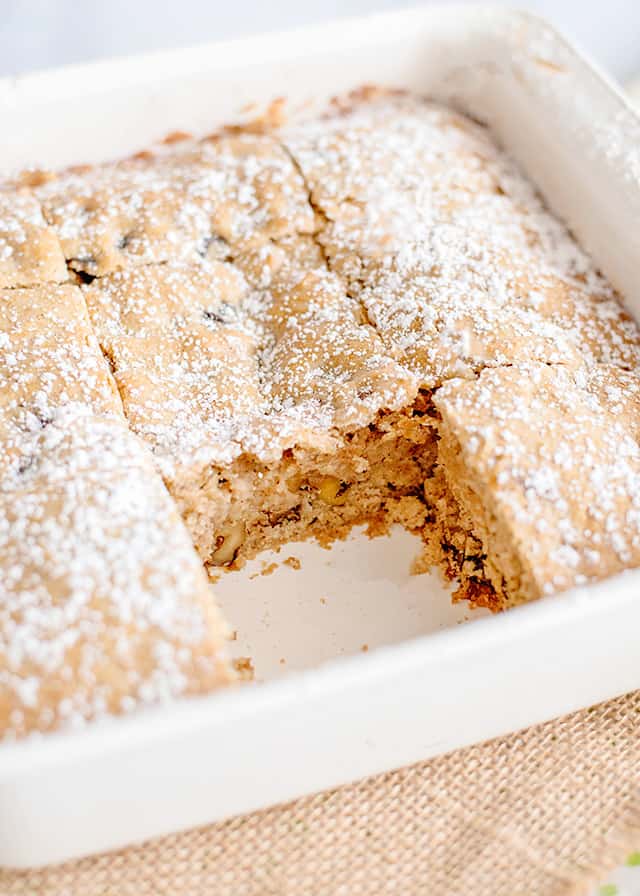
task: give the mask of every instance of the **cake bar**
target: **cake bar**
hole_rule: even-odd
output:
[[[284,149],[271,136],[221,133],[207,140],[173,144],[116,164],[63,173],[34,190],[42,206],[44,217],[58,237],[70,268],[92,277],[130,266],[170,260],[209,258],[224,259],[259,244],[297,232],[313,232],[315,221],[301,177]]]
[[[232,678],[224,656],[225,626],[219,618],[199,559],[144,446],[126,424],[117,390],[92,332],[80,289],[71,285],[0,291],[0,553],[0,731],[12,736],[72,724],[107,713],[122,712],[180,694],[205,691]]]
[[[392,355],[420,376],[423,387],[433,388],[453,376],[469,376],[486,366],[538,361],[576,365],[585,360],[632,367],[639,362],[638,328],[622,307],[610,284],[602,277],[562,224],[547,211],[536,192],[509,158],[497,148],[484,128],[443,106],[412,96],[370,90],[348,97],[323,119],[286,128],[281,136],[303,174],[321,223],[317,235],[331,269],[344,277],[349,294],[359,299],[370,323],[375,326]]]
[[[325,116],[284,127],[279,136],[303,175],[311,201],[322,225],[317,236],[333,266],[352,284],[367,276],[367,261],[402,249],[408,242],[427,235],[435,220],[442,222],[464,219],[465,225],[474,222],[486,234],[485,211],[494,216],[503,188],[501,184],[514,167],[501,155],[485,129],[444,106],[404,93],[365,89],[338,100]]]
[[[96,281],[84,291],[99,342],[110,361],[131,427],[145,439],[206,563],[229,564],[239,552],[244,558],[277,539],[345,532],[346,518],[373,516],[382,500],[372,476],[363,437],[346,441],[340,433],[367,425],[382,407],[387,414],[404,407],[416,394],[415,380],[384,353],[377,333],[361,318],[359,306],[348,298],[339,279],[322,268],[306,268],[300,261],[307,253],[274,249],[279,258],[268,261],[270,288],[254,289],[239,266],[225,262],[171,263],[115,272]],[[377,446],[378,479],[393,480],[393,470],[383,472],[384,456]],[[415,458],[412,487],[418,487],[424,458]],[[415,431],[404,447],[408,450],[426,434]],[[343,492],[357,483],[361,484],[351,492],[348,504]],[[401,430],[386,439],[403,441]]]
[[[474,380],[450,380],[434,395],[434,402],[442,417],[439,423],[439,457],[455,507],[455,524],[444,537],[451,577],[463,574],[460,596],[478,591],[481,581],[492,585],[485,593],[490,605],[504,607],[598,580],[640,564],[640,376],[609,365],[575,371],[562,366],[534,365],[521,369],[506,367],[485,370]],[[463,521],[472,521],[468,529]]]
[[[605,363],[631,369],[639,364],[640,346],[638,329],[606,282],[594,282],[593,288],[570,274],[540,263],[534,254],[514,247],[508,252],[496,250],[491,229],[476,243],[467,231],[433,222],[428,240],[409,244],[392,255],[370,263],[367,281],[356,293],[390,354],[418,376],[423,387],[432,389],[455,377],[471,377],[486,367],[539,362],[575,367]],[[512,216],[514,232],[522,223],[522,217],[514,207]]]

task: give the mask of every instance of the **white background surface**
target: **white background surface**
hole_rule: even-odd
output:
[[[313,23],[336,17],[417,5],[407,0],[267,0],[102,0],[0,0],[0,75],[14,74],[33,69],[157,49],[191,45],[217,39]],[[602,64],[621,79],[627,79],[640,70],[640,1],[631,0],[513,0],[508,5],[531,9],[557,24]]]

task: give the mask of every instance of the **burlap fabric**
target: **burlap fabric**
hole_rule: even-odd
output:
[[[582,893],[640,841],[640,692],[520,733],[466,749],[418,765],[227,822],[157,840],[146,845],[37,872],[0,872],[1,896],[311,896],[377,896],[383,894],[434,896],[556,896]]]

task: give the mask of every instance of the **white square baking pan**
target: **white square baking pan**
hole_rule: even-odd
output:
[[[410,563],[417,546],[410,535],[400,532],[373,542],[358,534],[328,552],[307,543],[255,560],[244,572],[225,575],[216,587],[226,613],[238,631],[237,653],[252,656],[259,683],[63,733],[0,747],[0,865],[22,867],[56,862],[243,813],[496,736],[640,687],[640,571],[493,617],[451,603],[437,576],[409,576]],[[640,252],[640,121],[615,88],[546,24],[525,14],[450,5],[354,20],[293,32],[5,80],[0,83],[0,166],[11,169],[29,164],[60,165],[117,156],[141,148],[174,129],[203,133],[281,95],[292,112],[364,83],[403,87],[446,100],[487,123],[626,297],[631,310],[640,316],[639,264]],[[272,575],[254,575],[273,559],[280,564]],[[301,561],[299,571],[282,562],[291,555]]]

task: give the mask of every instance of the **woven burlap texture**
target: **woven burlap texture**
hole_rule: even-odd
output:
[[[0,873],[0,896],[298,896],[377,896],[383,894],[434,896],[563,896],[581,893],[640,841],[640,691],[599,706],[486,744],[471,747],[417,765],[226,822],[156,840],[145,845],[40,871]]]

